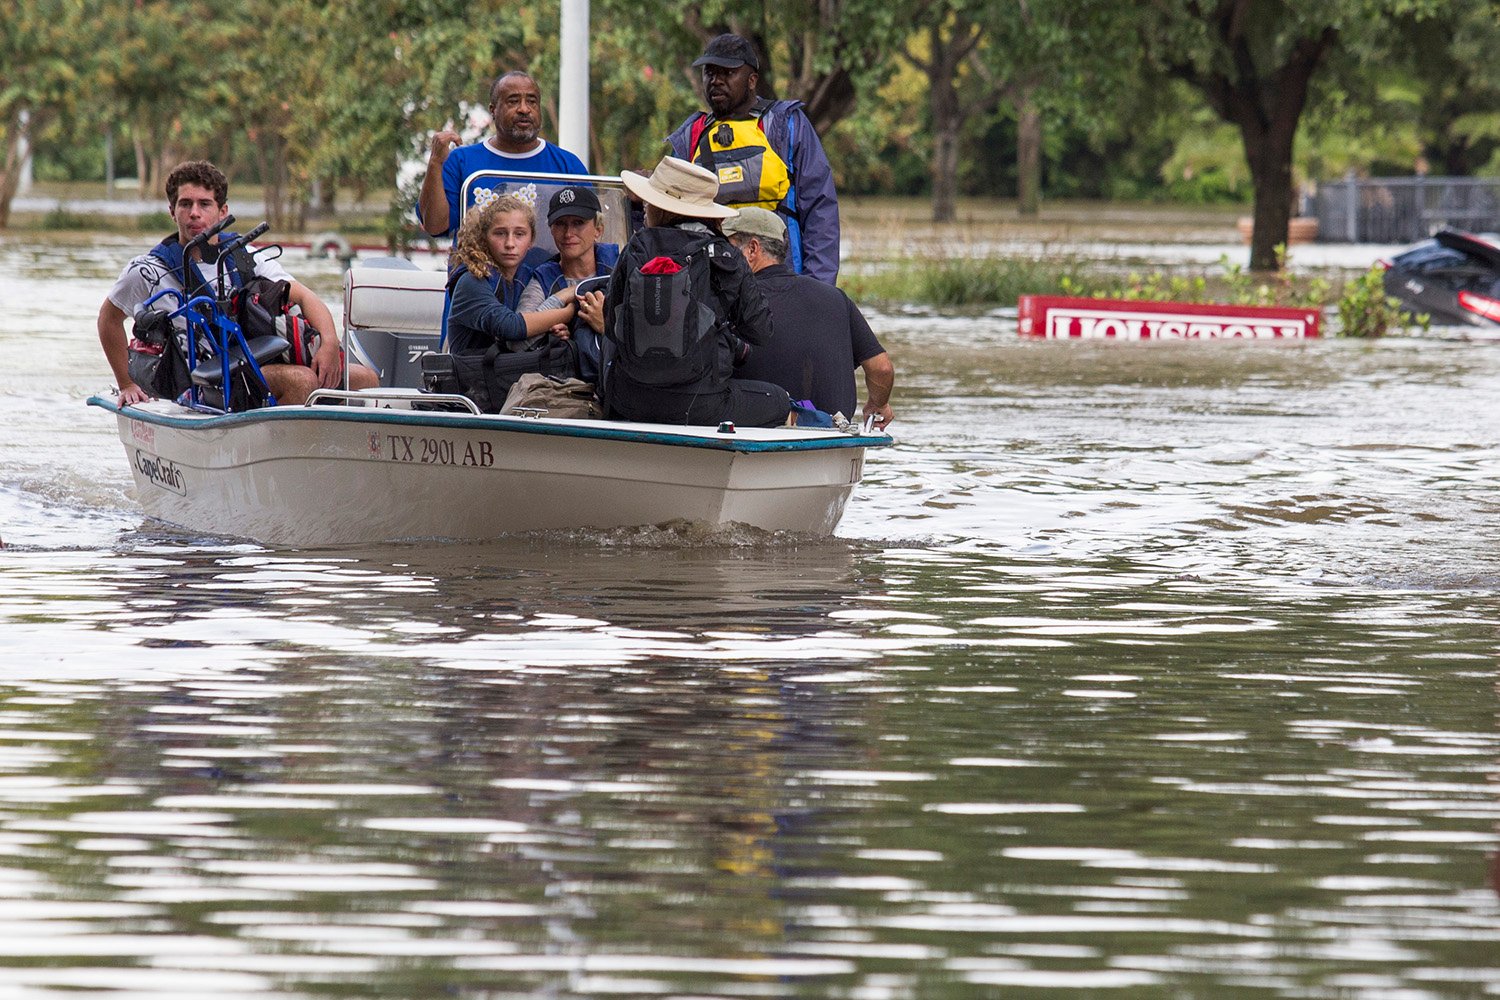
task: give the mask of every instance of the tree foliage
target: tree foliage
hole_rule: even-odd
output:
[[[1254,270],[1275,270],[1279,265],[1274,248],[1285,243],[1294,200],[1293,159],[1298,130],[1318,75],[1366,76],[1390,46],[1401,22],[1427,18],[1444,7],[1442,0],[1328,0],[1313,5],[1290,0],[1156,0],[1142,9],[1140,28],[1143,45],[1156,65],[1194,88],[1213,111],[1239,131],[1255,194],[1250,266]]]
[[[1095,195],[1173,192],[1195,197],[1240,198],[1245,176],[1256,200],[1252,266],[1272,265],[1298,183],[1351,170],[1410,169],[1423,156],[1436,173],[1500,170],[1500,81],[1489,64],[1500,39],[1500,7],[1475,0],[1095,0],[1082,4],[1065,0],[662,0],[593,0],[590,162],[603,172],[652,164],[667,133],[703,101],[692,62],[712,35],[731,30],[749,37],[762,55],[761,91],[802,100],[829,150],[841,190],[928,193],[950,208],[959,194],[1016,194],[1022,211],[1034,209],[1043,190]],[[262,183],[273,224],[291,230],[339,187],[360,193],[392,191],[403,163],[419,171],[427,138],[450,123],[482,133],[488,84],[504,69],[525,67],[539,79],[555,133],[559,0],[249,0],[226,6],[203,0],[0,0],[0,225],[6,220],[24,144],[98,148],[105,133],[135,152],[143,199],[160,199],[162,173],[180,158],[212,158],[232,177]]]
[[[30,144],[79,108],[99,87],[98,62],[91,57],[91,28],[102,12],[99,0],[5,0],[0,3],[0,139],[3,143],[3,162],[0,166],[0,227],[8,224],[11,205],[23,166],[23,157]]]

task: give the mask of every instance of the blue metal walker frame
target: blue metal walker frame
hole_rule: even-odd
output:
[[[240,324],[224,311],[229,299],[206,295],[188,297],[184,291],[165,287],[143,302],[142,309],[169,295],[179,306],[167,316],[169,321],[182,317],[186,321],[189,375],[197,366],[197,337],[201,330],[211,352],[219,357],[221,365],[222,410],[203,403],[201,387],[189,380],[187,393],[188,405],[206,412],[232,413],[230,376],[231,368],[230,349],[237,344],[255,377],[267,391],[268,405],[277,405],[260,365],[251,351]],[[248,245],[248,240],[265,231],[267,225],[263,223],[251,232],[221,247],[217,261],[215,285],[222,290],[225,282],[225,265],[232,249]],[[233,215],[227,215],[218,224],[192,241],[194,245],[215,234],[234,222]],[[181,282],[184,289],[189,288],[188,271],[190,260],[188,248],[184,248]]]

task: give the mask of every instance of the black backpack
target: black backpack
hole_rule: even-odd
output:
[[[248,342],[267,336],[284,338],[290,346],[280,362],[310,367],[320,334],[300,314],[292,311],[289,281],[254,276],[245,281],[234,294],[232,310]]]
[[[134,317],[134,326],[128,352],[128,369],[132,380],[154,397],[173,401],[190,386],[189,371],[191,367],[186,356],[186,333],[175,329],[166,310],[158,307],[147,309],[137,307]]]
[[[623,299],[615,316],[615,340],[621,349],[615,358],[632,380],[644,385],[690,391],[714,377],[719,355],[718,319],[710,277],[713,257],[730,252],[721,236],[669,228],[647,228],[638,232],[622,264],[625,268]]]

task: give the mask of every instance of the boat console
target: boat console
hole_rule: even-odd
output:
[[[344,279],[344,317],[346,342],[356,358],[379,374],[381,387],[418,388],[421,384],[420,358],[438,349],[445,295],[445,275],[442,271],[425,270],[402,258],[378,258],[349,267]]]

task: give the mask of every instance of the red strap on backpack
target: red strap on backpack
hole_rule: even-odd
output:
[[[640,267],[641,274],[656,275],[669,275],[678,273],[683,270],[682,266],[670,257],[662,256],[657,256]]]

